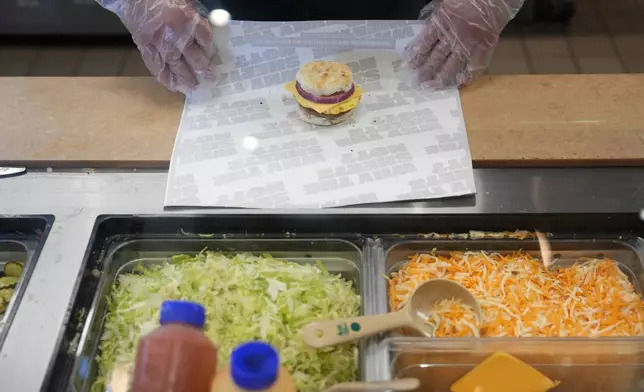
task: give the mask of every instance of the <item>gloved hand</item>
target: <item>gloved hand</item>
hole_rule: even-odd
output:
[[[200,75],[208,76],[213,74],[212,64],[213,50],[211,26],[206,19],[199,14],[198,3],[194,0],[97,0],[102,6],[118,15],[131,34],[135,43],[141,52],[144,62],[153,75],[170,90],[186,93],[198,86]]]
[[[418,82],[434,87],[458,86],[469,84],[476,75],[484,71],[488,66],[502,30],[517,13],[525,0],[441,0],[427,20],[423,30],[406,49],[409,68],[416,71]]]

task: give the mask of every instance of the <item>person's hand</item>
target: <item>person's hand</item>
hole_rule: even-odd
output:
[[[180,91],[185,94],[197,87],[201,76],[211,76],[213,72],[212,66],[213,48],[211,27],[207,20],[199,14],[198,5],[195,0],[97,0],[101,5],[118,15],[131,34],[135,43],[141,52],[144,62],[153,75],[171,91]]]
[[[459,86],[469,84],[476,75],[484,71],[488,65],[502,30],[515,15],[523,4],[523,0],[443,0],[433,10],[422,31],[407,48],[406,53],[409,67],[416,72],[418,82],[434,87]]]

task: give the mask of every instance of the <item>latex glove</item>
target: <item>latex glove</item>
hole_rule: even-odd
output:
[[[213,39],[211,26],[205,18],[200,15],[198,3],[194,0],[97,0],[102,6],[118,15],[132,35],[134,41],[141,53],[146,66],[157,79],[170,90],[183,92],[185,94],[197,87],[201,76],[212,76]]]
[[[432,11],[422,31],[407,48],[407,58],[409,67],[415,71],[419,82],[434,87],[458,86],[469,84],[476,75],[484,71],[489,64],[501,32],[506,25],[517,13],[525,0],[442,0]]]

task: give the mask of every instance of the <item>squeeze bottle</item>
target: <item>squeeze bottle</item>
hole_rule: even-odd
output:
[[[139,342],[136,357],[132,387],[132,392],[209,392],[212,381],[216,373],[217,361],[217,351],[214,345],[203,332],[205,321],[205,309],[200,304],[184,301],[165,301],[162,305],[160,315],[160,327],[142,338]]]
[[[211,392],[243,392],[247,391],[264,392],[297,392],[294,381],[288,371],[280,366],[278,353],[271,345],[261,342],[249,342],[238,346],[232,352],[229,366],[220,370],[212,384]]]

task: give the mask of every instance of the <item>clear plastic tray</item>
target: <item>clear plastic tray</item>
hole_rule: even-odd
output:
[[[15,312],[14,310],[16,294],[17,292],[21,292],[22,287],[29,278],[22,279],[26,265],[29,259],[29,255],[27,245],[19,241],[7,240],[0,239],[0,272],[4,269],[5,264],[12,261],[17,261],[23,264],[23,275],[20,276],[18,284],[16,285],[11,299],[6,306],[6,311],[0,313],[0,346],[2,343],[2,339],[5,335],[5,316],[8,320]]]
[[[23,269],[18,281],[13,290],[14,291],[4,313],[0,313],[0,347],[2,346],[14,317],[16,313],[38,259],[38,253],[44,241],[33,235],[26,235],[12,236],[12,239],[3,238],[0,233],[0,272],[4,269],[5,264],[11,261],[17,261],[23,264]],[[43,229],[46,223],[43,219],[42,225]],[[42,223],[35,219],[36,223]]]
[[[499,338],[471,339],[389,338],[380,343],[379,350],[386,362],[386,377],[390,379],[416,377],[421,381],[421,386],[418,390],[425,392],[449,392],[451,385],[492,354],[501,351],[515,356],[560,384],[555,390],[570,392],[586,392],[590,391],[621,392],[644,391],[644,338],[603,338],[599,339],[577,338]]]
[[[499,350],[517,357],[552,379],[562,383],[555,391],[604,391],[608,392],[635,391],[644,391],[644,337],[620,338],[472,338],[430,339],[418,337],[405,337],[397,333],[392,333],[379,344],[379,374],[388,379],[414,377],[421,379],[421,390],[428,392],[449,391],[451,385],[488,357]],[[643,241],[639,237],[609,239],[557,238],[549,242],[555,257],[554,267],[569,267],[580,258],[612,258],[641,294],[644,287]],[[520,250],[539,256],[539,243],[535,240],[486,240],[393,240],[385,244],[385,270],[387,274],[398,271],[412,254],[433,252],[444,255],[454,251],[485,251],[505,254]],[[388,294],[384,294],[381,300],[389,304]]]
[[[553,253],[553,264],[551,268],[569,267],[579,260],[585,258],[608,258],[614,260],[622,271],[626,274],[636,290],[640,293],[644,293],[644,241],[636,236],[628,238],[602,239],[572,239],[556,238],[549,240],[550,246]],[[409,257],[419,253],[433,253],[446,256],[455,251],[483,251],[504,254],[510,254],[519,250],[524,251],[534,256],[540,256],[539,241],[530,239],[526,240],[503,239],[495,240],[486,240],[432,240],[396,241],[385,247],[385,268],[388,276],[400,270],[409,259]],[[389,300],[387,292],[378,300],[386,302],[389,309]]]
[[[329,272],[340,275],[353,283],[362,300],[361,312],[364,312],[364,290],[362,256],[361,251],[357,246],[347,241],[336,239],[292,239],[288,240],[258,239],[249,240],[243,239],[225,239],[161,238],[157,239],[146,239],[117,242],[108,250],[102,264],[101,276],[92,304],[87,313],[87,319],[79,343],[75,358],[74,371],[71,380],[71,389],[75,391],[89,391],[98,371],[98,364],[93,360],[89,360],[97,355],[101,335],[107,309],[107,298],[119,274],[131,272],[138,265],[150,266],[169,262],[173,255],[182,254],[195,254],[204,249],[214,250],[229,253],[249,252],[258,255],[268,253],[277,258],[303,264],[314,264],[319,260]],[[364,356],[361,349],[359,366],[364,367]]]

